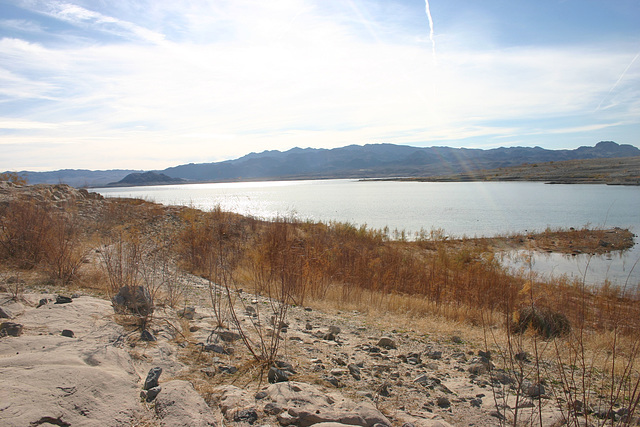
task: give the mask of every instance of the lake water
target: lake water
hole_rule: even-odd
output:
[[[410,237],[421,230],[439,229],[452,236],[487,236],[512,232],[541,231],[547,228],[570,227],[614,227],[629,228],[636,234],[640,233],[640,187],[595,185],[554,185],[526,182],[502,182],[440,183],[342,180],[306,180],[290,181],[194,184],[138,187],[102,188],[91,190],[108,197],[136,197],[164,204],[187,205],[206,210],[219,206],[223,209],[264,219],[284,216],[313,221],[339,221],[380,229],[387,227],[391,230],[405,230]],[[640,245],[636,244],[634,248],[622,255],[589,258],[585,256],[567,257],[539,254],[534,261],[534,269],[548,273],[582,276],[580,263],[589,261],[590,268],[587,277],[596,282],[606,278],[623,284],[632,265],[640,256]],[[635,284],[640,281],[640,272],[635,271],[631,281]]]

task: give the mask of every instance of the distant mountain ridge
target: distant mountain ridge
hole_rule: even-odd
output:
[[[442,147],[416,147],[388,144],[369,144],[362,146],[353,145],[332,149],[294,148],[285,152],[271,151],[249,154],[238,159],[221,162],[182,165],[165,169],[164,174],[196,181],[325,178],[369,178],[399,176],[427,176],[453,174],[475,170],[514,166],[528,163],[597,158],[628,157],[640,155],[640,149],[631,145],[621,145],[611,141],[601,141],[593,147],[584,146],[573,150],[550,150],[539,147],[520,147],[498,148],[489,150]]]
[[[640,150],[635,146],[608,141],[602,141],[593,146],[584,146],[571,150],[551,150],[538,147],[504,147],[492,149],[477,149],[442,147],[416,147],[403,145],[383,144],[351,145],[334,149],[294,148],[283,152],[274,150],[248,154],[237,159],[220,162],[179,165],[155,172],[174,178],[179,178],[194,182],[297,179],[407,177],[446,175],[521,165],[525,163],[539,163],[553,161],[640,156]],[[145,172],[137,170],[89,171],[85,170],[63,170],[51,172],[19,172],[20,175],[26,176],[30,183],[65,183],[75,186],[102,186],[121,180],[129,174]],[[149,185],[142,182],[134,185]]]

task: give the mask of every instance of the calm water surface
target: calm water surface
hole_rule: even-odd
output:
[[[435,183],[338,180],[195,184],[139,187],[103,188],[93,190],[107,197],[138,197],[164,204],[188,205],[205,210],[218,206],[226,210],[265,219],[283,216],[315,221],[339,221],[381,229],[387,227],[391,230],[405,230],[410,236],[422,230],[440,229],[452,236],[487,236],[512,232],[541,231],[547,228],[592,226],[629,228],[636,234],[640,233],[640,187],[595,185],[549,185],[541,183],[510,182]],[[640,248],[638,244],[622,256],[597,257],[587,260],[585,256],[569,257],[541,255],[534,260],[534,268],[546,273],[582,275],[580,263],[589,261],[590,268],[587,275],[595,280],[611,279],[618,283],[629,274],[630,267],[640,256]],[[631,280],[640,281],[640,273]]]

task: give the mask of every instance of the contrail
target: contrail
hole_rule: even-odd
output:
[[[611,89],[609,91],[605,97],[601,100],[597,108],[596,107],[596,111],[599,111],[603,103],[610,95],[613,91],[618,85],[624,77],[630,68],[640,56],[640,52],[638,52],[631,62],[628,65],[618,79]]]
[[[429,0],[425,0],[425,8],[428,19],[430,30],[429,38],[430,38],[432,45],[432,55],[435,63],[436,57],[436,45],[434,37],[434,28],[432,16],[430,10]]]

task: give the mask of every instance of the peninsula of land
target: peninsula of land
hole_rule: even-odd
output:
[[[640,156],[634,157],[585,159],[561,161],[553,161],[541,163],[527,163],[517,166],[480,170],[475,170],[447,175],[443,175],[423,177],[409,177],[386,179],[390,180],[436,182],[504,181],[530,181],[543,182],[551,184],[596,184],[619,185],[640,185]]]

